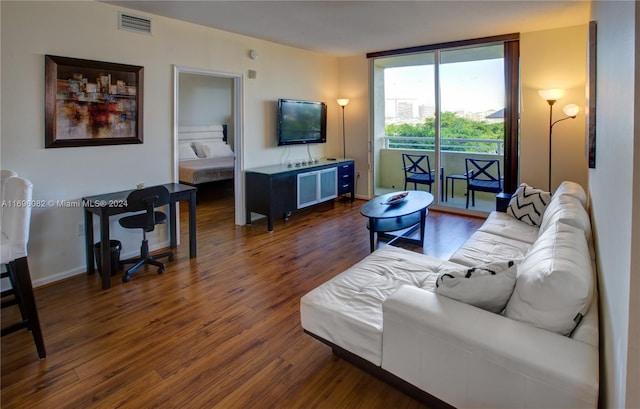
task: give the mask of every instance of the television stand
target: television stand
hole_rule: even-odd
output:
[[[246,224],[251,225],[251,212],[267,216],[268,231],[273,231],[273,223],[274,217],[281,214],[285,220],[296,210],[335,199],[336,197],[350,193],[351,202],[355,200],[354,163],[352,159],[324,159],[316,163],[304,166],[290,167],[283,165],[276,165],[249,169],[245,170],[246,194]]]

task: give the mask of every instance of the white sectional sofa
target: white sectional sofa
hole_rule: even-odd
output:
[[[531,226],[506,213],[492,212],[480,229],[447,261],[388,245],[381,247],[347,270],[305,295],[301,300],[301,322],[305,331],[331,346],[335,353],[371,371],[432,406],[467,408],[596,408],[598,403],[599,373],[597,288],[589,217],[586,211],[587,198],[583,188],[572,182],[563,182],[545,209],[539,226]],[[442,295],[443,288],[435,288],[447,273],[498,261],[515,261],[512,284],[506,307],[500,314]],[[476,293],[494,288],[489,280]],[[506,278],[504,270],[486,280]],[[471,282],[457,277],[465,285]]]

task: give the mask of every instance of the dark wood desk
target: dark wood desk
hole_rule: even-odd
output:
[[[392,205],[386,204],[388,199],[398,194],[399,192],[386,194],[375,198],[364,204],[361,209],[361,214],[369,219],[367,225],[370,232],[370,249],[372,253],[375,249],[375,233],[382,234],[401,231],[398,235],[388,234],[394,237],[392,241],[402,239],[423,246],[424,244],[424,232],[427,210],[428,207],[432,205],[434,198],[432,194],[427,192],[414,190],[409,192],[406,198],[402,201]],[[419,240],[413,240],[407,237],[419,226],[420,232],[420,236]]]
[[[82,198],[85,222],[85,238],[87,274],[95,274],[94,261],[94,253],[93,214],[99,216],[100,222],[101,261],[102,271],[102,289],[108,289],[111,285],[111,277],[109,220],[109,216],[120,214],[129,212],[124,204],[128,195],[132,190],[123,191],[85,197]],[[170,192],[170,201],[168,206],[170,238],[170,244],[173,249],[177,246],[176,210],[176,203],[185,200],[189,202],[189,242],[190,258],[196,258],[196,187],[177,183],[163,184]]]

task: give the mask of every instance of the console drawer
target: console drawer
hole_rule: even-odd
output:
[[[354,162],[346,163],[338,165],[338,195],[346,194],[351,193],[353,189],[354,179]]]

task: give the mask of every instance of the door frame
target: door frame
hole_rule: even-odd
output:
[[[378,165],[379,157],[376,144],[378,130],[384,132],[384,123],[382,127],[376,114],[378,110],[384,112],[384,104],[380,104],[375,98],[380,72],[378,72],[376,62],[377,58],[397,56],[410,56],[434,51],[437,60],[439,60],[440,52],[452,49],[481,46],[502,43],[503,47],[505,86],[505,146],[503,154],[504,172],[504,181],[503,192],[512,194],[519,182],[519,95],[520,89],[519,66],[519,47],[520,37],[519,33],[502,35],[399,49],[368,53],[369,65],[369,84],[371,115],[370,120],[371,133],[369,142],[370,160],[373,164],[370,185],[373,196],[376,192],[376,183],[378,176]],[[438,203],[433,205],[433,209],[480,216],[485,216],[486,212],[447,206]],[[437,106],[436,123],[436,145],[439,145],[440,117],[440,108]],[[436,175],[440,169],[440,154],[436,158]],[[435,76],[439,77],[439,61],[435,62],[436,71]],[[439,190],[444,188],[443,183],[436,182]],[[437,83],[434,91],[439,95],[440,89]],[[436,106],[440,101],[440,97],[436,94]],[[437,146],[433,151],[439,151],[441,147]],[[446,179],[443,174],[444,184]],[[441,179],[436,177],[437,182]]]
[[[235,152],[234,171],[234,199],[235,209],[234,222],[238,225],[245,225],[245,203],[244,180],[242,176],[242,171],[244,168],[244,130],[243,125],[244,121],[243,108],[243,74],[201,69],[174,65],[173,114],[173,139],[174,147],[173,178],[176,183],[179,183],[178,154],[178,125],[179,121],[178,114],[180,74],[194,74],[219,78],[233,79],[233,98],[234,154]]]

